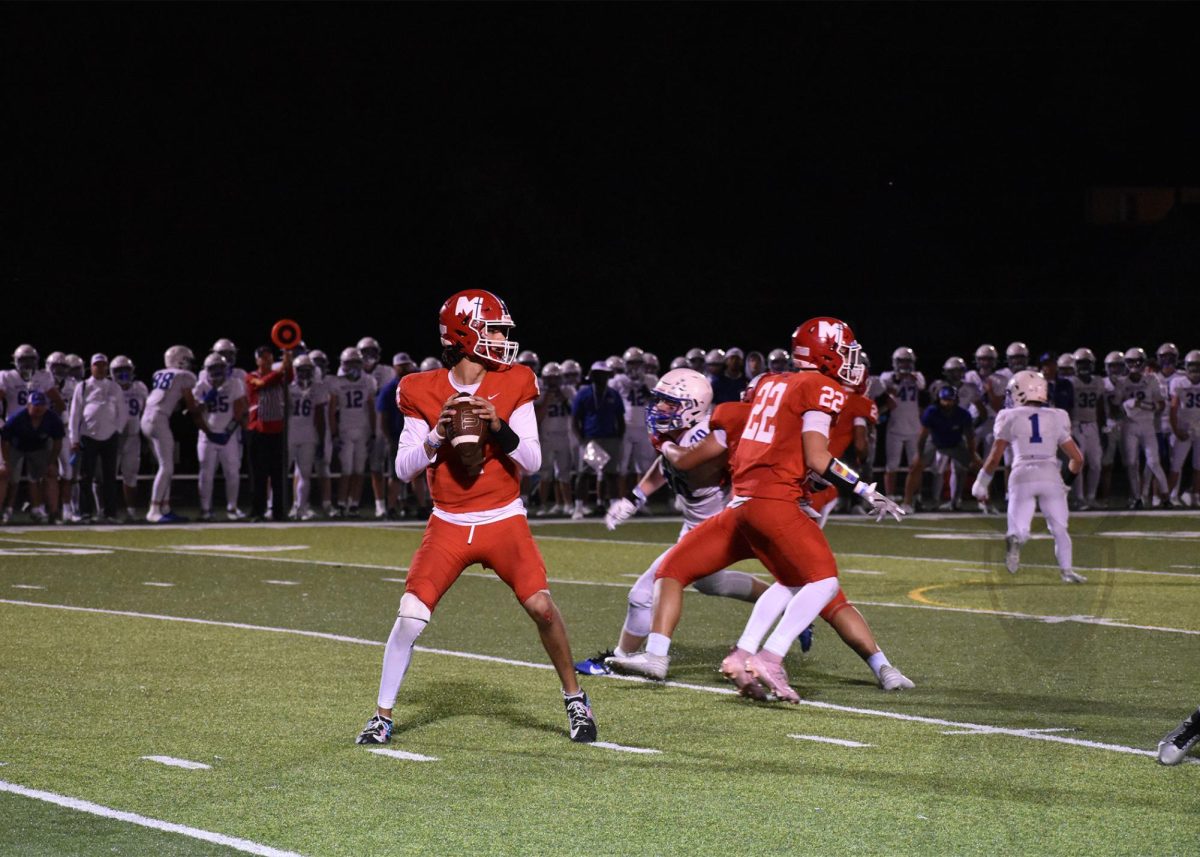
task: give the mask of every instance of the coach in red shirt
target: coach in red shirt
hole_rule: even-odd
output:
[[[292,380],[292,351],[284,351],[280,369],[273,369],[274,352],[270,346],[263,345],[254,350],[258,369],[247,374],[246,383],[249,409],[247,431],[252,489],[252,522],[266,521],[267,487],[269,478],[273,497],[273,519],[278,521],[286,520],[287,511],[284,490],[283,434],[285,423],[285,389]]]

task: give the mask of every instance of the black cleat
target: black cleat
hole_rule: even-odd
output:
[[[367,744],[385,744],[389,742],[393,729],[393,721],[377,714],[372,716],[357,738],[355,743],[360,745]]]
[[[597,738],[597,726],[591,710],[589,698],[584,691],[580,690],[577,694],[571,695],[564,694],[564,704],[569,718],[569,736],[572,741],[584,743],[594,742]]]
[[[1200,739],[1200,709],[1197,709],[1159,742],[1158,749],[1158,761],[1164,765],[1176,765],[1183,761],[1188,752]]]

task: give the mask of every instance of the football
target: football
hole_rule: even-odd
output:
[[[472,406],[464,402],[454,404],[449,433],[452,447],[456,455],[472,474],[476,474],[482,469],[483,459],[483,445],[488,435],[488,426],[480,417]],[[461,394],[464,399],[468,394]]]

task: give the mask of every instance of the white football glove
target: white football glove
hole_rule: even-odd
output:
[[[993,476],[982,469],[981,468],[971,489],[972,496],[977,500],[981,502],[987,502],[989,498],[989,486]]]
[[[617,525],[627,520],[637,512],[638,508],[636,504],[625,498],[622,498],[612,501],[605,515],[605,523],[608,530],[615,530]]]
[[[875,491],[876,483],[872,483],[855,492],[869,504],[877,522],[881,522],[885,516],[889,515],[896,521],[901,521],[905,514],[901,507],[885,495]]]

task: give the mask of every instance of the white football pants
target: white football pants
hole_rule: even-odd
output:
[[[175,465],[175,440],[169,426],[169,419],[166,415],[149,419],[144,416],[141,422],[141,429],[149,442],[157,464],[157,470],[152,486],[150,503],[164,509],[169,509],[171,488]]]
[[[309,508],[309,500],[313,476],[316,445],[316,441],[289,441],[289,470],[294,469],[296,476],[295,508],[301,510]]]
[[[1103,455],[1098,425],[1094,421],[1075,424],[1072,435],[1084,458],[1082,478],[1077,478],[1072,486],[1072,492],[1076,499],[1085,498],[1089,501],[1095,500],[1100,479]]]
[[[1165,494],[1167,490],[1167,479],[1160,462],[1157,435],[1153,425],[1126,421],[1123,433],[1123,455],[1130,485],[1130,497],[1139,499],[1142,495],[1142,484],[1139,463],[1139,448],[1144,455],[1147,469],[1157,484],[1160,494]]]
[[[1065,486],[1061,480],[1009,484],[1007,518],[1007,535],[1016,538],[1021,546],[1030,539],[1032,519],[1036,508],[1040,508],[1054,539],[1055,555],[1061,570],[1072,571],[1072,542],[1068,532],[1068,520],[1069,516]]]
[[[237,506],[240,483],[241,448],[236,439],[232,437],[222,446],[213,442],[201,433],[198,438],[197,447],[199,462],[198,486],[201,512],[211,512],[216,470],[219,463],[225,483],[226,495],[226,508],[232,510]]]

